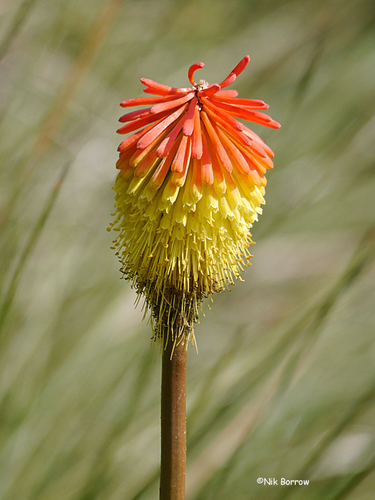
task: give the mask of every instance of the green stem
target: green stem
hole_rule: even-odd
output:
[[[186,374],[187,352],[186,338],[184,336],[178,345],[174,345],[174,341],[170,338],[167,343],[162,358],[162,380],[161,403],[161,464],[160,487],[160,500],[185,500],[186,454]]]

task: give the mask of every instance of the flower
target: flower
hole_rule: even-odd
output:
[[[119,146],[118,175],[115,183],[116,205],[115,219],[109,226],[119,233],[113,243],[122,264],[121,271],[145,298],[146,307],[151,308],[156,338],[164,337],[166,324],[178,336],[186,325],[191,325],[198,318],[198,308],[203,298],[226,289],[239,279],[251,256],[249,249],[252,242],[250,230],[264,203],[266,169],[273,168],[273,152],[259,137],[236,118],[258,123],[273,128],[280,128],[279,124],[260,111],[269,107],[262,100],[237,98],[238,94],[235,90],[225,90],[245,68],[251,58],[245,56],[222,83],[210,85],[203,80],[195,83],[194,72],[204,66],[203,62],[192,65],[187,74],[192,87],[187,88],[174,88],[142,78],[145,93],[156,95],[126,100],[121,103],[121,107],[149,106],[124,114],[119,121],[125,124],[116,131],[121,134],[132,133]]]

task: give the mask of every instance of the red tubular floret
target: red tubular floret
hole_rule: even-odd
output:
[[[241,142],[245,145],[248,145],[252,143],[252,141],[248,135],[237,129],[233,127],[231,123],[225,118],[216,113],[212,110],[206,106],[205,110],[211,119],[220,126],[227,130]]]
[[[233,73],[231,73],[226,79],[219,84],[221,89],[222,89],[232,84],[236,79],[236,75]]]
[[[149,125],[143,129],[131,135],[121,142],[118,148],[118,151],[123,152],[130,148],[131,147],[138,142],[140,138],[164,119],[164,116],[157,121],[156,122]]]
[[[213,85],[210,85],[206,88],[202,90],[199,94],[208,97],[210,97],[216,94],[220,89],[221,88],[220,85],[216,84],[211,84]]]
[[[174,172],[180,172],[180,174],[183,170],[184,163],[185,157],[185,153],[188,143],[188,136],[182,136],[182,138],[178,149],[171,166],[171,171]]]
[[[238,96],[238,92],[234,90],[221,90],[215,94],[215,97],[220,99],[223,98],[223,99],[230,98],[235,98]]]
[[[245,134],[251,139],[261,145],[261,146],[266,152],[269,158],[273,158],[274,157],[274,153],[270,147],[256,134],[251,130],[245,126],[244,127],[243,133]]]
[[[169,153],[172,148],[175,141],[182,128],[183,127],[186,120],[186,115],[184,115],[179,121],[177,124],[167,136],[160,144],[157,149],[157,155],[160,157],[166,157]]]
[[[244,125],[235,119],[227,113],[217,106],[211,101],[207,99],[203,99],[205,100],[202,100],[204,110],[210,109],[211,111],[222,118],[228,122],[231,126],[239,131],[243,131]]]
[[[206,136],[202,129],[202,147],[203,151],[201,159],[201,177],[203,182],[208,185],[212,185],[214,181],[214,177],[213,173],[212,164],[209,152]]]
[[[189,136],[193,135],[194,125],[194,120],[195,110],[197,103],[197,98],[194,97],[190,102],[188,110],[186,114],[186,118],[185,122],[183,126],[183,134]]]
[[[216,128],[216,130],[222,143],[228,154],[232,156],[236,164],[242,173],[248,174],[250,170],[245,159],[240,151],[226,134],[226,133],[219,128]]]
[[[250,60],[250,56],[248,55],[244,57],[232,71],[231,73],[233,73],[237,76],[245,69]]]
[[[144,108],[146,109],[137,110],[126,114],[120,117],[119,122],[123,123],[135,120],[146,117],[146,116],[150,115],[150,109],[152,108]]]
[[[265,102],[260,100],[254,99],[245,99],[227,98],[223,98],[215,94],[216,95],[212,96],[212,100],[242,107],[253,109],[268,109],[269,107]]]
[[[246,120],[258,123],[265,126],[273,128],[279,128],[280,124],[271,119],[268,115],[256,111],[252,111],[247,109],[235,106],[231,104],[226,104],[223,102],[215,102],[215,106],[219,107],[222,109],[227,111],[230,115],[245,119]]]
[[[203,152],[202,137],[201,126],[200,113],[198,103],[195,107],[194,116],[194,126],[192,138],[192,157],[199,160],[202,156]]]
[[[126,107],[133,107],[141,105],[152,105],[160,103],[167,102],[177,99],[181,96],[178,95],[165,95],[167,96],[151,97],[144,97],[131,99],[127,99],[122,102],[121,102],[120,106],[125,108]]]
[[[194,86],[195,84],[193,76],[195,71],[204,67],[205,66],[203,62],[199,62],[199,63],[194,64],[189,68],[188,73],[188,78],[191,84]]]
[[[132,157],[136,150],[136,146],[134,143],[131,147],[125,151],[120,153],[119,158],[116,163],[116,168],[121,170],[124,164],[129,162],[130,158]]]
[[[151,189],[157,190],[162,185],[167,174],[169,172],[170,166],[172,162],[179,145],[179,142],[175,142],[169,155],[161,160],[150,180],[150,185]]]
[[[152,107],[151,109],[151,113],[153,114],[169,110],[182,105],[190,100],[194,98],[194,93],[190,93],[176,100],[165,103],[158,104]]]
[[[165,96],[170,95],[177,95],[175,94],[183,95],[187,93],[190,89],[186,89],[176,88],[164,85],[149,79],[141,78],[141,83],[146,86],[145,92],[148,88],[154,92],[147,92],[153,94]]]
[[[121,134],[125,134],[129,132],[131,132],[150,123],[155,122],[159,120],[159,118],[167,116],[167,112],[163,112],[161,113],[155,114],[151,115],[151,114],[141,119],[133,121],[121,127],[117,130],[117,133]]]
[[[209,138],[217,154],[221,164],[230,174],[233,167],[231,162],[217,134],[209,118],[205,112],[201,112],[203,122],[208,133]]]
[[[235,81],[236,77],[243,71],[249,62],[251,57],[247,55],[239,62],[237,66],[233,69],[225,80],[219,84],[221,88],[228,86]]]
[[[141,160],[142,161],[137,164],[134,174],[135,177],[144,177],[150,171],[152,167],[158,159],[157,155],[155,150],[153,150]]]
[[[173,113],[169,115],[162,121],[148,132],[137,142],[138,148],[143,149],[147,147],[156,137],[179,117],[185,110],[187,105],[186,104],[180,108]]]

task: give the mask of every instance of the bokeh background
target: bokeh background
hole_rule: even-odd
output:
[[[245,54],[251,54],[251,63],[233,86],[244,97],[264,99],[270,106],[270,115],[283,125],[279,131],[253,127],[276,153],[274,170],[268,173],[267,204],[254,230],[253,268],[246,270],[245,282],[214,298],[196,331],[199,353],[188,350],[188,500],[328,499],[373,500],[375,488],[375,138],[375,5],[373,0],[267,0],[184,0],[2,0],[0,6],[1,275],[0,334],[0,500],[145,500],[158,498],[160,354],[150,345],[151,332],[139,309],[134,309],[135,292],[120,278],[119,265],[110,247],[112,236],[106,230],[113,207],[113,185],[119,138],[115,133],[122,99],[142,95],[141,76],[174,86],[187,86],[187,67],[201,60],[207,65],[198,75],[211,83],[221,81]],[[310,479],[310,486],[263,486],[256,478]]]

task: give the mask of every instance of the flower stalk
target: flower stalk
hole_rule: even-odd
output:
[[[187,353],[187,336],[183,335],[177,344],[169,337],[162,355],[162,379],[161,402],[161,464],[160,487],[160,500],[184,500],[185,496],[186,454],[186,375]]]

